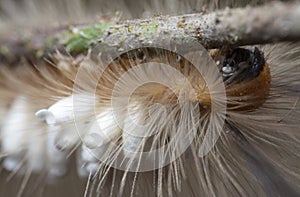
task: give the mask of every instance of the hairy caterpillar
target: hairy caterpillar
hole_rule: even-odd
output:
[[[299,191],[299,106],[299,43],[284,43],[275,45],[259,46],[259,49],[249,48],[245,51],[238,49],[227,54],[220,52],[210,52],[216,63],[220,62],[220,70],[224,71],[225,77],[241,63],[254,64],[250,57],[263,57],[270,68],[271,82],[270,89],[266,78],[266,84],[255,88],[256,93],[263,93],[257,98],[247,92],[243,95],[232,94],[226,101],[229,103],[224,131],[215,146],[207,156],[199,157],[197,144],[203,140],[201,134],[182,156],[165,167],[147,172],[127,172],[107,167],[107,163],[99,162],[99,154],[121,152],[125,149],[136,149],[141,141],[135,137],[127,141],[127,136],[120,135],[120,125],[115,125],[110,109],[104,107],[114,93],[120,98],[131,90],[125,87],[133,87],[137,83],[155,79],[173,84],[171,91],[160,84],[146,84],[135,89],[130,114],[139,123],[153,123],[145,126],[150,130],[181,131],[187,130],[198,134],[197,128],[206,128],[199,120],[204,121],[209,119],[209,113],[205,114],[205,109],[197,110],[194,105],[195,100],[201,103],[200,107],[210,107],[211,101],[204,90],[198,99],[189,94],[194,86],[193,82],[201,77],[184,58],[160,49],[136,51],[125,54],[121,59],[114,62],[101,78],[96,93],[96,108],[93,102],[94,96],[85,93],[93,92],[95,83],[99,81],[95,72],[99,66],[89,57],[75,59],[64,55],[58,55],[57,64],[52,66],[42,63],[36,66],[30,65],[25,61],[15,68],[1,70],[2,83],[1,96],[4,116],[2,124],[9,133],[1,134],[2,144],[7,142],[10,149],[3,151],[3,167],[23,175],[25,184],[31,173],[38,172],[36,176],[44,178],[49,174],[54,177],[64,174],[70,164],[67,160],[70,152],[77,148],[76,161],[79,175],[86,177],[91,176],[90,172],[98,171],[96,179],[90,177],[87,191],[90,195],[109,196],[123,195],[127,196],[154,195],[195,196],[250,196],[261,195],[270,196],[297,195]],[[175,153],[181,145],[179,140],[172,144],[172,133],[160,132],[157,138],[147,140],[150,144],[142,143],[144,149],[150,150],[169,143],[174,146],[169,149]],[[46,186],[51,188],[60,187],[70,187],[68,195],[84,195],[84,186],[79,193],[74,179],[62,177],[55,186]],[[152,69],[145,67],[135,70],[130,69],[136,65],[147,61],[165,63],[175,66],[188,80],[177,80],[181,75],[155,63]],[[23,194],[23,184],[17,190],[19,194],[32,195],[43,187],[29,182]],[[73,92],[74,77],[77,73],[77,66],[83,66],[85,74],[76,92]],[[89,129],[81,129],[90,133],[81,139],[73,133],[75,126],[90,127]],[[76,125],[68,121],[73,112],[72,101],[79,103]],[[118,117],[125,121],[120,123],[123,129],[127,128],[138,132],[141,125],[133,125],[127,122],[125,117]],[[94,117],[89,112],[94,106],[100,125],[93,130]],[[219,73],[208,70],[206,74],[213,84]],[[139,155],[128,154],[131,164],[136,167]],[[107,145],[107,141],[123,142],[117,150]],[[95,149],[96,159],[91,157],[87,148]],[[232,58],[239,53],[244,54],[247,58]],[[118,114],[126,114],[123,108],[117,108]],[[22,135],[9,132],[15,130],[23,131]],[[46,120],[46,124],[33,115],[37,112],[38,117]],[[183,106],[177,107],[177,101],[181,99]],[[82,140],[86,143],[84,147],[77,145]],[[215,128],[219,128],[218,119],[214,121]],[[98,132],[99,128],[107,133]],[[8,181],[3,187],[12,183]],[[264,51],[263,55],[256,51]],[[145,101],[142,105],[137,101]],[[128,73],[123,79],[123,73]],[[113,153],[107,159],[113,158]],[[223,64],[224,60],[230,65]],[[118,87],[111,87],[117,83]],[[110,134],[109,139],[104,139]],[[68,96],[73,95],[76,99]]]

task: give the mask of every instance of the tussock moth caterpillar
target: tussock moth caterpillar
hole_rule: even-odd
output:
[[[1,114],[5,114],[1,120],[1,146],[3,173],[8,173],[10,177],[14,175],[24,177],[23,181],[12,195],[31,195],[43,188],[39,185],[31,189],[32,181],[35,177],[47,180],[51,177],[56,185],[45,188],[60,187],[62,191],[67,186],[66,195],[84,195],[85,186],[75,178],[77,174],[87,181],[86,194],[93,196],[142,196],[197,196],[201,195],[206,196],[299,196],[299,141],[300,107],[298,102],[300,86],[299,53],[299,42],[209,51],[210,61],[195,55],[193,57],[202,63],[205,72],[199,74],[192,63],[184,57],[171,51],[155,48],[145,48],[124,53],[103,70],[100,63],[88,55],[74,57],[59,53],[54,54],[55,64],[51,64],[42,60],[38,66],[24,60],[14,67],[7,65],[1,66]],[[152,171],[140,172],[142,165],[153,163],[135,150],[141,150],[147,152],[169,145],[162,155],[176,155],[186,145],[182,139],[189,140],[189,134],[195,137],[186,151],[173,161]],[[207,155],[199,157],[199,148],[208,130],[221,129],[222,131],[215,145]],[[225,101],[210,99],[214,95],[226,95],[226,104],[225,123],[221,126],[221,117],[212,116],[212,104]],[[121,161],[123,169],[108,166],[118,159],[117,155],[124,155]],[[210,8],[223,3],[218,1],[206,4],[200,1],[193,4],[203,4]],[[217,91],[218,80],[224,82],[225,92]],[[175,3],[169,13],[181,8],[183,3]],[[79,0],[72,9],[81,11]],[[9,181],[0,185],[1,190],[14,181]],[[163,3],[147,3],[151,6],[158,7]],[[82,68],[83,75],[77,76],[78,67]],[[71,165],[74,169],[64,178]],[[112,108],[112,97],[117,99],[115,104]],[[33,4],[28,3],[28,10],[32,9]],[[76,77],[82,77],[78,85]],[[215,65],[214,70],[206,65]],[[209,122],[213,122],[213,126],[208,128]],[[78,86],[74,92],[74,82]],[[52,192],[47,190],[42,196]],[[97,72],[103,72],[100,78]]]

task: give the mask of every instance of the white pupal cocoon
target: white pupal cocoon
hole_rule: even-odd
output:
[[[114,153],[118,152],[116,149],[115,142],[111,142],[113,143],[107,143],[95,148],[89,148],[84,144],[83,143],[78,151],[77,160],[77,171],[80,177],[87,177],[91,174],[93,175],[97,173],[97,172],[101,167],[101,165],[104,165],[113,161]]]
[[[83,119],[88,117],[91,116],[94,108],[94,96],[90,94],[86,94],[82,93],[83,94],[73,94],[69,96],[58,101],[51,106],[47,109],[42,109],[36,112],[36,116],[41,119],[45,120],[48,124],[56,124],[68,122],[80,119]]]
[[[49,125],[48,129],[46,145],[47,147],[48,169],[49,173],[48,171],[50,177],[56,177],[63,176],[67,171],[67,151],[62,150],[57,148],[55,141],[57,135],[59,135],[59,132],[62,130],[58,127],[60,126]]]
[[[93,101],[94,97],[90,94],[74,94],[62,99],[55,103],[47,109],[42,109],[36,112],[37,117],[43,120],[49,125],[49,129],[53,130],[55,127],[56,133],[54,137],[53,142],[58,149],[71,150],[76,144],[80,142],[80,136],[85,134],[89,127],[89,120],[92,116],[93,111],[94,107]]]
[[[9,154],[12,154],[20,151],[25,145],[24,138],[26,135],[26,130],[30,124],[30,120],[28,116],[29,111],[27,98],[23,96],[18,96],[12,104],[10,109],[7,114],[3,122],[3,125],[1,133],[2,145],[2,152]]]
[[[140,156],[139,152],[142,152],[143,149],[146,141],[151,134],[145,133],[148,129],[145,129],[146,125],[144,125],[146,117],[146,112],[145,107],[137,103],[133,103],[135,104],[130,104],[127,109],[127,115],[124,120],[124,125],[122,134],[123,150],[124,156],[130,159],[134,160],[139,158]]]
[[[107,156],[111,153],[112,149],[111,149],[116,143],[117,139],[121,136],[122,126],[122,122],[118,122],[115,117],[114,112],[112,108],[105,108],[97,115],[96,119],[92,124],[88,132],[83,139],[83,143],[79,152],[78,170],[79,175],[83,177],[87,177],[90,173],[95,174],[99,168],[102,160],[106,160]]]
[[[1,129],[3,124],[7,113],[8,113],[8,103],[7,103],[4,101],[0,100],[0,131]]]
[[[88,177],[90,173],[94,175],[97,171],[99,167],[100,163],[99,159],[97,157],[100,153],[103,149],[98,150],[94,149],[93,150],[88,148],[83,144],[79,150],[78,152],[77,159],[77,169],[79,176],[84,177]]]
[[[3,127],[1,133],[1,151],[6,157],[3,162],[3,165],[6,170],[13,171],[17,170],[21,172],[22,167],[26,167],[26,169],[29,169],[34,172],[41,172],[45,167],[45,161],[46,157],[45,155],[46,149],[45,145],[46,133],[46,128],[38,121],[34,115],[34,110],[28,98],[24,96],[18,96],[14,101],[11,106],[5,118],[4,117]]]
[[[84,122],[83,121],[73,122],[63,124],[55,125],[48,125],[49,130],[53,130],[54,129],[56,134],[55,135],[54,140],[53,142],[57,149],[63,151],[71,151],[76,145],[77,144],[81,143],[82,139],[82,136],[89,130],[90,126],[90,121],[88,120]]]
[[[12,104],[8,112],[4,121],[3,127],[1,131],[1,150],[2,154],[6,156],[3,162],[3,166],[6,170],[11,171],[17,171],[22,174],[26,168],[33,172],[38,173],[49,168],[48,163],[46,142],[47,136],[47,130],[46,126],[41,123],[34,115],[34,110],[32,105],[29,99],[24,96],[18,96]]]
[[[50,177],[54,177],[63,176],[67,171],[67,165],[68,161],[67,156],[72,150],[76,145],[81,143],[81,137],[89,130],[90,124],[90,119],[92,116],[94,106],[93,97],[91,94],[74,94],[62,99],[55,103],[47,109],[38,110],[35,115],[39,118],[43,120],[47,123],[47,130],[48,130],[46,143],[47,151],[48,164],[47,169],[48,167]]]
[[[83,177],[87,177],[90,173],[93,175],[98,171],[101,166],[101,162],[103,161],[107,162],[106,161],[111,158],[110,155],[113,151],[113,147],[114,147],[113,143],[107,143],[99,147],[92,149],[89,148],[83,144],[82,145],[78,152],[77,159],[77,169],[79,176]]]
[[[117,120],[114,114],[114,110],[111,108],[106,108],[101,112],[97,115],[96,120],[92,123],[91,127],[86,135],[83,140],[83,142],[88,148],[93,149],[100,147],[112,141],[121,136],[121,132],[122,122],[117,121]]]
[[[71,94],[71,96],[64,98],[55,103],[47,109],[42,109],[36,112],[36,116],[41,119],[45,120],[47,124],[57,124],[66,122],[74,119],[73,102],[73,97]]]
[[[27,98],[23,96],[18,96],[12,104],[10,109],[7,114],[3,122],[3,126],[1,132],[1,150],[2,154],[7,155],[3,162],[4,168],[10,171],[16,169],[18,165],[24,156],[24,150],[26,147],[26,141],[28,129],[31,123],[28,115],[29,111],[28,102]]]
[[[32,119],[33,124],[31,129],[26,133],[26,136],[28,140],[26,157],[27,161],[26,162],[28,167],[34,172],[38,173],[45,169],[46,169],[46,160],[47,162],[46,148],[45,143],[46,145],[47,132],[47,128],[40,122],[36,118],[32,112],[30,115]]]

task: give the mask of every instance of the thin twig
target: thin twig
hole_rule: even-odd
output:
[[[113,21],[102,21],[96,24],[69,27],[58,30],[45,32],[33,32],[28,37],[14,35],[13,38],[8,38],[0,40],[0,63],[17,63],[22,56],[32,61],[44,57],[49,58],[55,50],[66,51],[73,55],[85,53],[91,48],[97,48],[100,53],[103,50],[110,51],[110,49],[121,51],[142,46],[149,45],[149,43],[163,43],[165,38],[170,39],[176,44],[177,42],[189,44],[191,38],[195,39],[206,48],[220,48],[226,46],[235,46],[261,44],[285,41],[295,41],[300,40],[300,3],[286,3],[274,2],[260,7],[251,7],[231,9],[227,9],[210,13],[193,14],[178,16],[159,16],[154,18],[119,22]]]

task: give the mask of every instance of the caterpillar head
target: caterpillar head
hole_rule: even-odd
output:
[[[260,106],[264,103],[269,91],[271,78],[270,75],[269,67],[265,60],[263,52],[259,51],[255,46],[254,50],[242,48],[237,48],[229,50],[212,51],[212,56],[215,60],[218,66],[219,71],[222,76],[224,82],[226,87],[226,92],[228,99],[228,107],[240,110],[249,110],[254,109]]]

